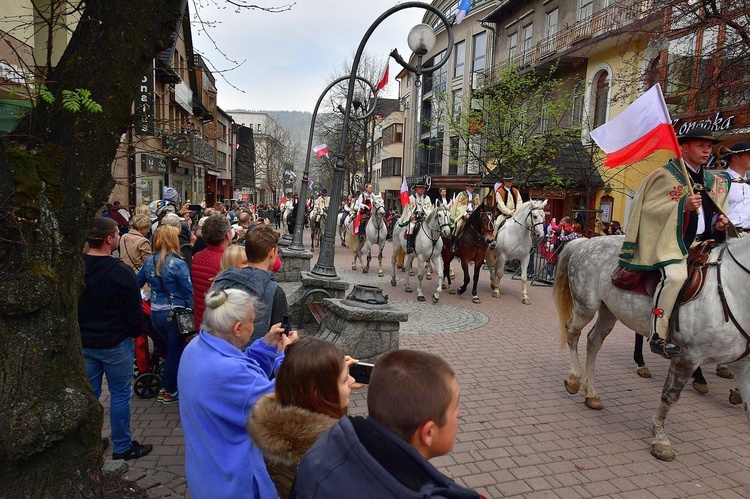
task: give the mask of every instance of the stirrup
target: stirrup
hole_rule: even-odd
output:
[[[653,353],[660,355],[667,359],[681,356],[684,353],[681,347],[661,338],[662,337],[655,336],[649,343],[650,348]]]

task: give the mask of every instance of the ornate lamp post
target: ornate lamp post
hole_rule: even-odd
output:
[[[434,45],[436,38],[433,30],[429,25],[421,24],[414,27],[410,32],[407,40],[410,48],[417,56],[417,67],[411,66],[401,57],[395,49],[390,54],[400,65],[418,76],[431,73],[443,66],[447,62],[453,47],[453,32],[448,18],[439,10],[431,5],[425,3],[412,1],[400,4],[389,9],[376,19],[368,29],[360,43],[352,63],[351,73],[349,79],[342,129],[341,140],[333,175],[333,182],[330,205],[337,207],[341,204],[346,145],[350,118],[357,70],[366,44],[374,30],[388,17],[397,12],[409,8],[421,8],[432,12],[437,15],[445,26],[449,37],[446,53],[442,60],[430,67],[421,67],[422,57],[430,51]],[[338,279],[334,265],[334,260],[336,217],[328,217],[320,248],[319,259],[310,273],[318,277]]]
[[[337,79],[327,86],[320,96],[313,111],[309,134],[307,153],[300,194],[301,202],[298,203],[293,238],[292,242],[289,246],[287,250],[299,252],[305,252],[303,241],[304,213],[304,203],[301,201],[307,199],[307,195],[310,165],[312,147],[314,136],[314,129],[319,108],[325,95],[336,85],[344,81],[349,81],[349,85],[353,85],[354,81],[348,75]],[[375,95],[373,102],[366,114],[358,119],[366,118],[374,112],[377,99],[375,88],[369,81],[356,75],[355,79],[363,82],[368,85]],[[333,196],[329,207],[336,207],[339,205],[333,203]],[[336,220],[336,215],[327,217]],[[340,197],[338,201],[340,205]]]

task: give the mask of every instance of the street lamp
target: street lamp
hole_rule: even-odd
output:
[[[354,94],[354,90],[357,70],[366,44],[374,30],[388,17],[399,11],[410,8],[421,8],[432,12],[437,15],[446,28],[448,35],[448,41],[447,50],[442,60],[430,67],[421,67],[422,57],[435,45],[435,33],[430,26],[425,25],[417,26],[410,31],[410,37],[416,41],[408,41],[410,49],[417,55],[417,67],[411,66],[401,57],[395,48],[390,54],[401,66],[417,75],[433,73],[447,62],[453,47],[453,32],[448,18],[438,9],[426,3],[411,1],[397,5],[389,9],[379,16],[368,29],[361,41],[353,60],[349,80],[340,145],[333,173],[333,182],[330,206],[340,206],[342,196],[345,155],[350,117]],[[311,273],[317,277],[336,279],[337,275],[334,264],[336,217],[328,217],[320,248],[319,257]],[[427,45],[432,39],[432,46]],[[426,31],[432,31],[432,36]],[[426,26],[426,30],[420,26]]]
[[[353,85],[353,80],[348,75],[337,79],[327,86],[321,94],[317,102],[312,115],[308,141],[307,153],[300,194],[300,202],[298,203],[293,237],[292,243],[289,245],[288,250],[299,252],[305,252],[303,241],[304,215],[304,202],[307,198],[308,183],[311,157],[312,145],[314,137],[314,129],[319,108],[325,95],[336,85],[344,81],[349,81],[349,85]],[[374,112],[377,101],[377,96],[376,94],[371,108],[362,118],[366,118]],[[375,95],[375,87],[367,80],[356,75],[356,79],[368,85]],[[334,206],[332,197],[329,209]],[[327,217],[336,219],[336,215]]]

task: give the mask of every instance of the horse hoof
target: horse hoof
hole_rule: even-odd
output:
[[[480,301],[479,297],[476,296],[472,298],[472,302],[476,304],[480,304],[481,303],[481,299]]]
[[[381,270],[379,270],[378,273],[378,277],[383,277],[384,275],[383,271]]]
[[[696,379],[692,383],[692,387],[699,393],[703,394],[707,394],[709,390],[707,384],[703,383],[699,383]]]
[[[433,295],[432,297],[432,301],[435,305],[436,304],[439,302],[439,298],[437,296]]]
[[[493,291],[492,296],[495,298],[500,298],[501,296],[500,292],[497,289]]]
[[[642,367],[637,367],[636,372],[640,377],[645,378],[651,378],[652,376],[650,369],[646,366],[640,366]]]
[[[584,402],[586,406],[590,408],[591,409],[597,410],[601,410],[603,408],[603,404],[598,396],[594,397],[586,397]]]
[[[447,289],[447,287],[444,283],[443,285],[442,283],[441,288],[443,290]]]
[[[735,388],[730,390],[729,401],[730,404],[734,405],[738,405],[742,403],[742,398],[739,389]]]
[[[724,365],[717,365],[716,372],[717,375],[722,378],[729,379],[734,379],[734,375],[730,368]]]
[[[653,442],[652,445],[651,454],[658,459],[664,461],[671,461],[675,459],[675,454],[671,447],[671,444],[662,442]]]
[[[570,394],[577,394],[580,388],[580,381],[572,381],[569,379],[565,379],[564,384],[566,391]]]
[[[414,271],[412,270],[409,271],[409,276],[412,277],[416,275]]]
[[[369,272],[369,268],[363,268],[362,271],[363,274],[367,274]]]
[[[522,304],[526,305],[530,305],[530,303],[531,303],[529,298],[526,298],[522,299]]]
[[[397,279],[393,278],[391,280],[391,285],[395,287],[397,284],[396,280]]]
[[[357,269],[356,265],[352,265],[352,270],[354,271],[358,270]]]
[[[432,279],[432,275],[431,274],[427,274],[426,277],[427,280],[431,280]]]
[[[406,287],[405,290],[405,292],[410,293],[412,292],[412,288],[410,287]]]
[[[425,300],[425,297],[421,295],[419,296],[417,296],[417,301],[422,302],[426,301]]]
[[[454,295],[456,294],[456,290],[452,288],[449,288],[448,293]]]

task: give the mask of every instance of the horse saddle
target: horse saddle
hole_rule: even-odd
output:
[[[679,304],[687,303],[698,296],[702,290],[705,283],[705,277],[709,264],[710,252],[716,245],[715,240],[707,240],[689,249],[687,262],[688,268],[688,277],[680,292],[679,299]],[[653,297],[656,287],[662,278],[658,270],[640,271],[629,269],[618,265],[611,277],[612,284],[616,287],[627,291],[631,291]]]

